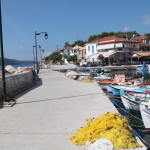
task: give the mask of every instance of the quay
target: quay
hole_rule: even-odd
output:
[[[108,112],[117,112],[116,108],[113,105],[108,98],[98,86],[96,82],[92,83],[82,83],[75,80],[70,79],[60,73],[49,68],[50,69],[41,69],[39,75],[39,79],[36,86],[28,90],[21,94],[16,97],[17,102],[13,107],[9,107],[0,109],[1,118],[0,116],[0,150],[85,150],[84,146],[82,147],[74,145],[69,140],[76,131],[86,123],[85,119],[96,117]]]

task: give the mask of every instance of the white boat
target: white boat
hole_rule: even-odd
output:
[[[120,92],[121,99],[126,109],[138,111],[140,111],[140,106],[139,106],[142,102],[146,102],[150,101],[150,98],[144,97],[140,97],[132,96],[127,92],[123,89],[121,89]]]
[[[142,102],[140,105],[140,110],[142,118],[145,128],[150,130],[150,108],[148,108],[148,102]]]
[[[112,92],[111,86],[110,85],[106,85],[106,88],[108,92]]]
[[[105,75],[102,75],[94,77],[95,80],[111,80],[111,77],[109,77]]]

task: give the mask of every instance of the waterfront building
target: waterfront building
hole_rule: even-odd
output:
[[[126,62],[131,60],[128,59],[131,59],[131,53],[132,55],[134,51],[138,51],[139,49],[139,43],[141,42],[129,40],[124,38],[120,38],[113,36],[109,36],[107,37],[101,38],[92,42],[87,44],[86,47],[86,52],[92,55],[87,55],[87,60],[90,60],[90,62],[92,58],[93,61],[92,62],[97,62],[101,61],[105,64],[109,64],[126,61]],[[89,46],[94,46],[95,49],[94,54],[91,49],[89,49]]]
[[[133,55],[132,56],[132,60],[135,61],[139,62],[146,61],[149,63],[150,63],[150,38],[148,38],[148,37],[144,35],[139,35],[141,36],[136,36],[131,40],[134,41],[138,41],[139,43],[139,51],[135,51]]]
[[[64,54],[68,56],[72,56],[77,55],[79,50],[81,47],[77,45],[74,46],[74,47],[70,45],[69,46],[65,46],[64,48],[59,50],[61,54]]]
[[[95,40],[91,42],[86,44],[86,62],[93,62],[93,63],[98,61],[98,58],[94,56],[96,55],[94,54],[97,54],[97,48],[98,40]]]
[[[82,47],[80,47],[78,51],[77,60],[79,62],[80,66],[84,64],[86,64],[86,46]]]

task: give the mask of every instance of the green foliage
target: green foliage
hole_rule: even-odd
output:
[[[77,55],[72,55],[74,56],[69,56],[67,60],[68,60],[68,62],[74,61],[72,62],[77,63]]]
[[[64,58],[68,60],[69,56],[65,54],[64,53]]]
[[[65,42],[64,47],[71,45],[69,43],[69,42]]]
[[[90,42],[94,40],[96,40],[102,37],[101,36],[100,34],[97,35],[91,35],[88,40],[88,42]]]
[[[113,32],[102,32],[101,34],[101,38],[109,36],[114,36],[116,34]]]
[[[86,42],[87,41],[80,40],[75,41],[72,45],[73,46],[77,45],[82,46],[84,46]]]
[[[150,33],[146,33],[145,36],[148,36],[146,37],[150,38]]]
[[[90,42],[94,40],[96,40],[104,37],[111,36],[115,36],[121,38],[126,38],[126,35],[128,39],[132,38],[133,35],[137,35],[135,36],[141,35],[135,31],[131,31],[129,32],[103,32],[100,34],[95,35],[91,35],[88,40],[88,42]]]
[[[45,58],[45,62],[43,63],[48,64],[50,60],[49,57],[50,56],[46,57]]]
[[[50,60],[54,63],[61,62],[62,60],[62,56],[59,52],[55,52],[53,53],[49,56],[49,60]]]
[[[47,64],[51,61],[54,63],[59,63],[57,62],[61,63],[62,61],[62,56],[59,52],[55,52],[50,55],[46,57],[45,58],[45,64]]]

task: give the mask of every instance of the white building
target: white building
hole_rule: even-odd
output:
[[[90,43],[87,43],[86,46],[86,56],[87,62],[93,62],[98,61],[98,59],[93,57],[92,56],[92,55],[97,54],[97,40]],[[91,56],[91,57],[90,58],[90,56]]]
[[[60,50],[59,50],[61,54],[64,54],[69,56],[73,56],[78,54],[78,49],[79,51],[80,46],[77,45],[73,47],[71,46],[67,46]]]
[[[139,42],[133,41],[128,40],[124,38],[119,38],[114,36],[111,36],[107,37],[101,38],[93,42],[87,44],[86,47],[86,52],[88,53],[87,58],[91,62],[95,62],[99,61],[98,57],[100,56],[98,55],[102,55],[107,62],[111,59],[118,58],[118,60],[121,59],[125,59],[129,53],[139,50]],[[91,49],[92,45],[95,49],[92,51]]]

